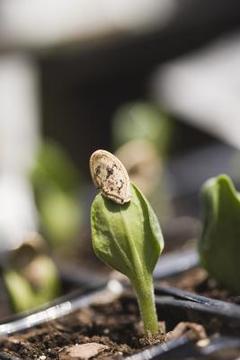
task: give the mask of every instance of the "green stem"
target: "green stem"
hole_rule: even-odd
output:
[[[145,333],[148,335],[156,335],[159,331],[159,327],[156,309],[154,294],[153,282],[151,277],[146,278],[144,275],[144,279],[135,279],[132,283],[137,296],[139,307],[141,317],[143,322]]]

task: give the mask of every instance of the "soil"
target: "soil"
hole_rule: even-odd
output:
[[[0,346],[0,358],[19,360],[19,359],[32,360],[41,360],[66,359],[59,354],[64,353],[64,348],[77,344],[95,343],[107,346],[98,354],[92,358],[97,359],[121,359],[122,356],[134,353],[147,346],[143,336],[139,325],[140,321],[138,311],[136,304],[123,297],[109,304],[100,304],[85,308],[73,314],[63,317],[59,320],[52,321],[24,332],[20,333],[1,339]],[[163,335],[157,339],[158,342],[163,341]]]
[[[193,292],[197,294],[215,299],[226,301],[236,304],[240,304],[240,297],[233,293],[225,289],[217,283],[214,279],[210,278],[205,270],[199,267],[197,267],[187,272],[173,277],[167,280],[167,282],[162,282],[160,283],[176,287],[184,290]]]

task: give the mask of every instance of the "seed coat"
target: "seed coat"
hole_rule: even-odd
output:
[[[96,187],[101,191],[102,195],[106,197],[119,204],[124,204],[130,201],[131,197],[130,182],[128,174],[124,166],[119,159],[109,152],[105,150],[97,150],[90,156],[90,170],[93,181]]]

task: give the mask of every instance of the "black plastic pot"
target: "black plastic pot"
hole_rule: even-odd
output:
[[[240,336],[240,306],[223,301],[217,300],[213,300],[203,296],[195,295],[189,292],[173,288],[156,287],[156,302],[159,309],[160,318],[164,320],[169,319],[173,319],[173,323],[171,320],[171,326],[175,325],[178,321],[193,321],[207,325],[207,328],[212,332],[217,331],[223,334]],[[163,309],[164,315],[160,313]]]
[[[170,341],[163,345],[158,345],[154,346],[135,355],[125,358],[128,360],[175,360],[179,359],[184,360],[191,359],[203,359],[207,360],[220,359],[220,353],[222,356],[223,352],[226,359],[236,359],[240,352],[240,342],[239,338],[235,337],[231,337],[221,336],[212,337],[209,343],[205,346],[200,346],[187,338],[188,337],[183,336],[177,340]]]

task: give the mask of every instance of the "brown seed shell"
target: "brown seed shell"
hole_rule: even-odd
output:
[[[125,168],[118,158],[109,152],[105,150],[97,150],[91,155],[90,162],[90,170],[93,181],[96,187],[101,190],[102,194],[106,197],[119,204],[123,204],[129,202],[131,199],[130,182],[128,174]]]

